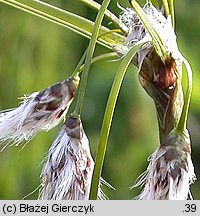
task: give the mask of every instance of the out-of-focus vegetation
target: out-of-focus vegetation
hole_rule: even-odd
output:
[[[65,79],[71,74],[88,44],[88,40],[69,30],[1,3],[0,8],[0,110],[6,109],[18,106],[19,102],[17,98],[29,93],[43,89],[54,83]],[[147,159],[158,146],[158,131],[155,111],[151,100],[140,86],[134,66],[130,66],[121,89],[114,117],[102,177],[115,187],[116,191],[104,188],[110,199],[130,199],[136,196],[139,192],[138,188],[131,190],[129,188],[140,174],[145,170],[148,164]],[[25,148],[20,147],[7,147],[0,155],[0,199],[21,199],[38,187],[40,182],[39,178],[43,160],[50,146],[57,135],[61,125],[47,133],[42,132],[27,144]],[[194,73],[194,85],[188,125],[192,139],[192,156],[197,176],[200,179],[200,71],[199,57],[200,43],[200,19],[198,15],[200,10],[200,2],[196,0],[186,1],[176,1],[176,29],[180,50],[191,63]],[[90,72],[82,119],[86,133],[90,140],[92,152],[94,157],[97,145],[104,111],[111,84],[119,62],[100,62],[93,65]],[[94,20],[96,13],[76,0],[60,1],[47,0],[47,2]],[[195,199],[200,199],[200,180],[192,186],[192,193]],[[112,1],[109,9],[119,16],[120,10],[117,6],[117,1]],[[96,54],[104,53],[108,50],[97,45]],[[25,199],[36,199],[38,195],[37,190]],[[120,0],[120,4],[125,7],[129,6],[128,1]],[[108,20],[103,22],[108,25]]]

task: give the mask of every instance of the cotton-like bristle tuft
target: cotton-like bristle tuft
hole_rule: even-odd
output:
[[[23,98],[24,100],[20,106],[11,110],[5,111],[0,112],[0,142],[12,142],[18,144],[21,142],[30,140],[35,134],[41,130],[49,130],[55,126],[63,119],[64,115],[67,111],[74,97],[75,92],[77,88],[78,81],[70,78],[62,82],[49,87],[41,91],[33,93]]]
[[[125,44],[129,49],[144,38],[148,38],[151,42],[146,43],[137,53],[137,66],[140,68],[144,59],[155,47],[153,46],[154,38],[151,38],[151,37],[147,30],[142,23],[137,14],[132,8],[121,8],[122,12],[120,16],[119,17],[120,21],[127,27],[127,34],[125,42]],[[143,8],[143,10],[147,16],[148,17],[148,21],[153,27],[159,36],[160,39],[165,46],[166,48],[166,55],[173,57],[175,59],[180,59],[181,55],[178,49],[176,38],[176,35],[173,28],[172,23],[170,15],[166,18],[161,11],[160,11],[156,8],[149,2],[148,1]],[[121,53],[122,55],[126,55],[126,53]]]
[[[39,199],[46,200],[89,200],[90,189],[92,178],[94,166],[94,162],[90,152],[89,142],[87,137],[83,129],[81,122],[79,118],[68,117],[64,125],[55,141],[53,143],[48,153],[41,175],[41,188],[39,196]],[[103,200],[108,199],[101,187],[103,185],[107,186],[112,189],[114,188],[101,178],[100,180],[98,192],[98,199]]]
[[[65,125],[60,132],[59,135],[52,145],[48,153],[47,159],[42,171],[41,177],[42,183],[42,190],[41,188],[39,199],[48,200],[50,199],[55,200],[88,200],[89,198],[90,187],[91,183],[94,164],[90,151],[89,146],[89,142],[85,134],[81,123],[79,118],[75,118],[69,117],[66,122]]]
[[[141,194],[136,198],[140,200],[185,200],[190,198],[190,186],[196,179],[190,153],[190,147],[188,142],[189,134],[182,135],[178,134],[173,135],[169,135],[161,147],[154,152],[151,158],[150,163],[148,167],[146,172],[141,177],[138,181],[135,186],[144,185],[144,188]]]

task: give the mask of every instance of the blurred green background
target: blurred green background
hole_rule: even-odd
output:
[[[0,3],[0,110],[16,107],[19,103],[18,97],[43,89],[56,82],[63,80],[71,74],[88,44],[88,40],[65,28],[6,5]],[[102,177],[116,188],[115,191],[105,188],[106,193],[110,199],[131,199],[139,193],[140,189],[136,188],[132,190],[128,189],[148,166],[147,158],[154,152],[158,145],[158,131],[155,112],[153,103],[140,86],[134,66],[130,66],[125,78],[118,100],[111,131]],[[47,133],[41,132],[23,149],[19,147],[7,147],[0,155],[0,199],[21,199],[36,189],[40,182],[39,178],[44,157],[60,129],[61,125]],[[200,82],[200,40],[200,18],[199,14],[200,8],[200,2],[196,0],[186,1],[176,1],[176,29],[180,50],[191,63],[194,73],[194,85],[188,126],[192,139],[192,156],[198,180],[192,186],[192,193],[195,199],[200,199]],[[89,77],[82,119],[86,133],[89,137],[93,156],[95,156],[104,110],[111,85],[119,62],[99,62],[92,66]],[[96,13],[77,0],[48,0],[47,2],[94,20]],[[119,16],[120,10],[117,6],[117,1],[113,0],[110,5],[109,9]],[[98,45],[95,54],[105,53],[109,50]],[[37,190],[25,199],[37,199],[38,191]],[[123,7],[129,7],[128,1],[118,0]],[[103,22],[108,25],[108,20]]]

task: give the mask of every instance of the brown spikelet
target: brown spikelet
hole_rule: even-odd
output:
[[[17,144],[23,141],[27,141],[31,139],[35,134],[41,130],[49,130],[58,124],[62,120],[70,105],[74,97],[75,92],[79,81],[72,79],[74,78],[70,78],[60,83],[57,83],[45,89],[38,92],[33,93],[30,95],[23,98],[24,100],[21,105],[17,108],[11,110],[5,111],[0,112],[0,142],[12,141]]]
[[[40,194],[39,199],[47,199],[60,200],[64,199],[71,200],[87,200],[89,197],[90,187],[92,176],[94,164],[90,151],[89,146],[89,142],[86,136],[79,118],[75,118],[69,117],[66,121],[64,126],[57,137],[49,151],[45,164],[43,168],[41,176],[42,184],[42,188]]]
[[[150,163],[145,173],[138,181],[135,186],[143,185],[144,183],[144,188],[141,194],[136,198],[142,200],[183,200],[191,198],[190,193],[190,184],[194,182],[196,178],[195,176],[193,164],[191,159],[190,142],[189,134],[186,130],[183,134],[176,133],[172,133],[167,137],[163,143],[153,154],[151,158]]]

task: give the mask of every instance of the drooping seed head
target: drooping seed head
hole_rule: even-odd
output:
[[[190,140],[188,132],[185,129],[184,133],[173,133],[169,134],[159,148],[153,154],[149,165],[145,173],[136,185],[140,185],[144,184],[144,188],[141,194],[137,198],[141,200],[183,200],[187,199],[190,195],[190,184],[196,180],[195,176],[193,164],[191,159],[190,144]]]
[[[47,199],[60,200],[64,199],[71,200],[85,200],[89,199],[89,195],[92,176],[94,164],[90,151],[89,146],[89,142],[85,134],[81,123],[79,118],[75,118],[69,117],[66,121],[64,126],[50,149],[44,166],[41,175],[42,184],[42,188],[40,194],[39,199]]]
[[[27,141],[31,139],[35,134],[41,130],[49,130],[53,127],[57,125],[63,118],[69,107],[74,97],[76,89],[77,89],[78,81],[73,79],[74,78],[70,78],[60,83],[58,83],[45,89],[38,92],[33,93],[23,98],[24,100],[19,107],[6,111],[2,111],[0,114],[0,142],[12,141],[17,144],[23,141]]]
[[[122,23],[127,26],[127,33],[125,45],[129,48],[133,46],[139,41],[146,37],[152,41],[146,44],[138,51],[137,56],[137,62],[135,59],[134,63],[140,68],[145,58],[148,54],[154,50],[159,54],[160,54],[157,48],[156,44],[158,44],[157,40],[161,41],[159,43],[163,44],[164,49],[164,56],[160,56],[161,60],[166,59],[170,56],[176,60],[181,58],[180,52],[179,52],[176,40],[176,35],[173,28],[171,19],[170,15],[166,18],[161,11],[156,8],[149,2],[144,5],[143,10],[147,17],[149,23],[154,29],[154,33],[155,31],[159,38],[152,38],[151,34],[149,33],[149,29],[146,28],[136,12],[130,8],[124,9],[119,17]],[[121,53],[124,55],[127,53]]]

